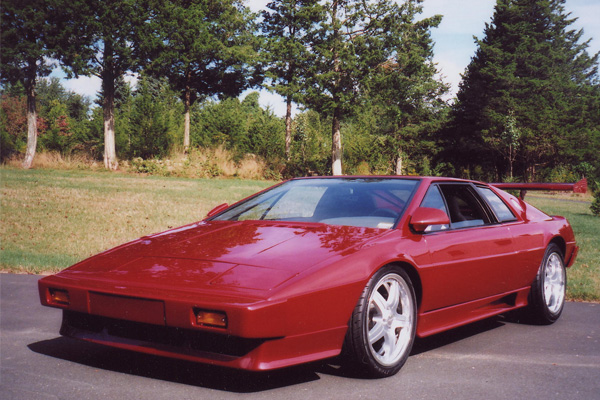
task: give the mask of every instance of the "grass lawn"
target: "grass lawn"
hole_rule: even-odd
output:
[[[0,269],[4,271],[35,273],[54,272],[65,268],[84,258],[136,238],[202,219],[211,208],[224,202],[232,203],[270,185],[275,182],[228,179],[196,179],[145,177],[136,175],[105,172],[40,170],[27,170],[0,168],[1,205],[0,210]],[[573,226],[580,249],[577,261],[568,273],[568,295],[570,299],[600,301],[600,218],[593,216],[589,209],[590,203],[570,201],[563,196],[528,196],[527,201],[548,213],[566,216]]]
[[[571,199],[567,199],[563,196],[531,196],[527,195],[525,200],[536,207],[551,215],[561,215],[567,218],[572,225],[578,245],[580,248],[576,263],[567,271],[568,285],[567,293],[570,299],[593,301],[600,301],[600,217],[594,216],[590,210],[590,203]]]
[[[273,182],[240,180],[160,178],[105,172],[40,170],[24,170],[0,168],[1,187],[0,230],[1,243],[0,269],[9,271],[37,273],[58,271],[94,254],[142,236],[200,220],[215,206],[222,203],[232,203],[273,184]]]

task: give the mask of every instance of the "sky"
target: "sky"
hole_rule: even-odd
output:
[[[451,97],[456,94],[461,77],[476,49],[473,36],[482,38],[486,22],[490,22],[492,17],[496,0],[424,0],[422,18],[438,14],[444,15],[441,24],[431,31],[434,44],[434,59],[443,80],[451,85]],[[571,17],[579,18],[570,27],[584,30],[582,40],[592,39],[587,53],[594,54],[600,50],[600,0],[566,0],[565,5],[566,11],[571,13]],[[63,80],[65,87],[78,93],[94,98],[100,87],[100,80],[96,77],[80,77],[79,79]],[[271,108],[277,116],[283,116],[285,112],[285,105],[281,97],[266,90],[260,90],[260,106]],[[255,12],[262,10],[270,0],[247,0],[247,5]],[[58,70],[51,75],[64,78],[65,74]],[[128,79],[135,84],[135,77],[129,77]],[[242,97],[249,92],[247,90]]]

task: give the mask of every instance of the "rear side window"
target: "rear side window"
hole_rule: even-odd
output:
[[[515,216],[507,205],[503,202],[501,198],[489,188],[485,187],[477,187],[479,194],[484,197],[487,202],[492,209],[499,221],[503,222],[516,220]]]

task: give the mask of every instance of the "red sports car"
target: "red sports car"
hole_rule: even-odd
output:
[[[566,268],[573,263],[578,250],[572,229],[565,218],[548,215],[492,185],[458,179],[425,177],[317,177],[294,179],[279,184],[228,207],[221,204],[202,221],[142,238],[89,258],[57,274],[39,280],[41,304],[64,309],[61,335],[125,349],[249,370],[269,370],[341,355],[344,362],[365,374],[382,377],[395,374],[406,361],[416,336],[423,337],[525,306],[540,323],[553,323],[561,314],[565,298]]]

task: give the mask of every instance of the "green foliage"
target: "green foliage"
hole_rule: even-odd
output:
[[[222,145],[236,153],[238,159],[249,153],[259,155],[275,164],[283,155],[283,134],[284,130],[283,121],[277,117],[269,110],[262,109],[258,103],[258,93],[254,92],[247,95],[241,103],[237,98],[228,98],[219,102],[207,101],[195,108],[192,114],[192,127],[191,136],[193,145],[199,145],[205,147],[215,147]]]
[[[120,144],[115,132],[114,108],[115,82],[129,71],[136,71],[140,65],[135,49],[140,40],[141,27],[148,18],[148,11],[141,0],[54,0],[57,4],[55,19],[57,27],[54,37],[54,44],[57,50],[57,55],[65,71],[71,76],[85,75],[89,76],[94,75],[102,79],[102,100],[105,144],[109,145],[104,150],[104,164],[107,169],[116,169],[118,165],[116,154],[115,143]]]
[[[331,139],[330,126],[332,121],[314,111],[306,111],[295,116],[293,123],[293,136],[291,158],[286,164],[284,174],[286,177],[319,175],[327,175],[330,170],[330,159]]]
[[[180,0],[175,1],[147,0],[147,6],[151,11],[149,17],[140,28],[143,33],[140,37],[139,50],[144,61],[146,73],[159,78],[165,77],[176,91],[180,93],[184,106],[185,119],[184,134],[184,147],[189,146],[190,134],[189,120],[191,108],[197,99],[236,96],[244,89],[255,84],[261,77],[256,70],[256,51],[258,47],[258,41],[254,35],[253,16],[240,0],[198,0],[194,1]]]
[[[68,114],[66,105],[61,103],[58,99],[54,99],[50,103],[46,112],[46,128],[40,138],[40,146],[45,149],[53,151],[64,152],[69,146],[69,142],[72,135],[70,119],[67,115]]]
[[[26,96],[12,95],[5,93],[0,96],[0,156],[2,161],[12,154],[24,148],[27,135],[26,99]]]
[[[310,44],[315,40],[314,36],[317,32],[318,25],[324,18],[324,9],[317,0],[280,0],[267,3],[267,10],[262,12],[263,21],[261,25],[265,43],[263,52],[265,76],[269,79],[268,87],[290,101],[301,102],[301,90],[304,86],[310,64],[311,56]]]
[[[593,193],[594,194],[594,198],[590,207],[591,212],[596,216],[600,217],[600,182],[595,182],[595,189]]]
[[[446,132],[446,158],[467,169],[476,164],[483,166],[490,178],[516,174],[529,179],[537,179],[541,169],[552,169],[562,164],[578,164],[584,162],[594,165],[600,164],[600,156],[597,151],[600,145],[600,116],[597,111],[600,104],[600,89],[598,85],[597,68],[598,55],[589,56],[586,50],[589,42],[580,42],[583,32],[569,29],[573,21],[564,10],[564,0],[498,0],[492,22],[486,25],[483,39],[477,40],[478,48],[463,78],[453,112],[453,123]]]
[[[131,111],[128,119],[129,131],[128,156],[133,157],[141,157],[145,159],[167,156],[177,134],[178,126],[175,119],[175,111],[179,109],[176,105],[176,97],[174,92],[170,90],[164,80],[156,80],[143,76],[139,81],[131,103]]]
[[[52,64],[48,62],[52,54],[52,48],[48,45],[51,26],[49,19],[49,14],[53,6],[42,0],[2,0],[2,13],[0,35],[1,46],[0,53],[2,61],[0,65],[0,82],[13,84],[20,82],[26,87],[35,86],[35,82],[38,76],[47,76],[51,71]]]
[[[152,12],[143,27],[145,36],[140,39],[140,47],[142,54],[149,63],[145,68],[148,73],[158,77],[166,77],[174,89],[183,94],[188,89],[192,98],[190,105],[198,98],[212,97],[216,95],[235,96],[250,83],[247,79],[253,74],[256,41],[250,13],[240,0],[206,0],[186,1],[180,0],[167,2],[151,0],[147,2]]]
[[[364,109],[365,101],[372,100],[379,94],[390,124],[389,137],[397,142],[408,133],[402,131],[411,121],[409,105],[414,103],[419,111],[424,112],[427,107],[435,103],[447,88],[435,80],[435,68],[432,61],[432,43],[428,31],[441,22],[439,16],[416,21],[416,15],[422,11],[421,0],[410,0],[399,4],[391,0],[363,1],[342,1],[334,0],[325,4],[327,15],[311,46],[313,54],[304,93],[304,101],[306,105],[318,112],[332,117],[332,132],[334,136],[332,153],[335,159],[341,143],[337,137],[339,122]],[[419,123],[431,118],[415,115]],[[400,114],[408,118],[397,120]],[[394,99],[403,99],[394,104]],[[435,114],[435,107],[431,113]]]

